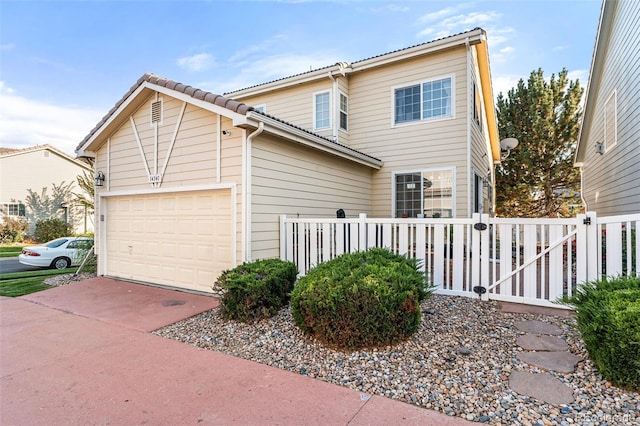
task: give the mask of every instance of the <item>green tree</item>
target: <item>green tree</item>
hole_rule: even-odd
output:
[[[582,111],[580,105],[583,90],[578,80],[570,81],[564,68],[558,75],[552,74],[550,80],[546,82],[542,69],[532,72],[527,83],[520,79],[516,87],[509,90],[506,99],[501,92],[497,99],[498,128],[501,138],[516,137],[520,143],[496,169],[496,213],[501,216],[518,217],[568,217],[580,211],[580,171],[572,165],[579,131],[579,123]]]
[[[89,172],[85,170],[82,175],[77,175],[77,184],[81,191],[77,193],[73,191],[74,202],[87,208],[87,210],[92,211],[94,210],[95,202],[95,188],[94,181],[93,172]]]

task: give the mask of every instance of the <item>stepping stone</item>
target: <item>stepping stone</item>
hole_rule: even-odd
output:
[[[524,321],[520,321],[515,323],[515,327],[519,330],[524,332],[536,334],[557,335],[562,335],[562,330],[558,326],[544,322],[536,320],[526,320]]]
[[[543,351],[539,352],[522,352],[517,355],[518,359],[532,365],[546,370],[555,371],[561,373],[570,373],[574,371],[576,364],[582,359],[569,352],[550,352]]]
[[[564,351],[568,350],[568,345],[565,340],[559,337],[546,335],[525,334],[518,337],[516,344],[526,350],[545,351]]]
[[[553,405],[569,404],[574,402],[573,391],[566,385],[559,380],[548,373],[533,373],[518,371],[513,371],[509,378],[509,385],[512,390],[522,395],[529,396]]]

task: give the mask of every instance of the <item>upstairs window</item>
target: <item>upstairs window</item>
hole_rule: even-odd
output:
[[[340,128],[344,130],[348,130],[348,99],[346,95],[342,93],[340,93]]]
[[[314,129],[318,130],[330,128],[330,92],[323,92],[321,93],[316,93],[314,96]]]
[[[452,96],[453,90],[453,77],[447,77],[445,78],[427,81],[407,87],[397,88],[394,91],[394,123],[399,124],[416,121],[448,118],[453,116]]]

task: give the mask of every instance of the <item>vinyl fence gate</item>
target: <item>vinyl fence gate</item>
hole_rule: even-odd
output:
[[[280,217],[280,258],[296,263],[301,276],[318,264],[345,253],[376,247],[384,247],[396,253],[419,259],[428,283],[436,288],[435,293],[479,298],[483,300],[497,300],[553,307],[564,307],[553,302],[564,295],[571,296],[580,284],[606,276],[637,275],[640,268],[640,247],[636,242],[637,231],[640,227],[640,214],[606,217],[599,217],[592,211],[569,219],[542,219],[492,218],[484,214],[475,214],[469,219],[415,219],[369,218],[363,213],[357,218],[298,218]]]

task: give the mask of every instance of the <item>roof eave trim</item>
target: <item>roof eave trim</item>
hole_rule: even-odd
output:
[[[613,9],[615,6],[614,2],[603,1],[601,11],[592,58],[588,83],[584,97],[584,110],[580,127],[574,159],[574,166],[579,167],[584,161],[589,129],[585,127],[585,123],[590,123],[594,113],[595,105],[591,105],[596,101],[590,101],[590,98],[597,95],[600,84],[602,61],[600,57],[604,55],[603,49],[607,47],[606,41],[609,35],[614,13]]]
[[[494,105],[493,89],[492,84],[488,48],[485,38],[476,47],[476,51],[478,55],[478,65],[480,76],[483,95],[483,105],[486,116],[493,163],[496,164],[500,163],[500,151],[498,130],[497,123],[497,112]]]
[[[383,161],[369,156],[341,145],[336,144],[321,137],[309,133],[303,130],[258,113],[248,112],[247,119],[261,121],[265,123],[265,132],[273,134],[321,151],[364,165],[376,170],[382,169]],[[241,122],[236,124],[241,126]]]

